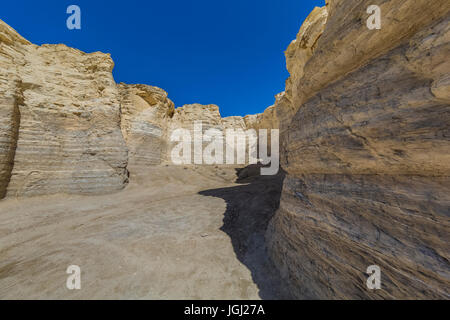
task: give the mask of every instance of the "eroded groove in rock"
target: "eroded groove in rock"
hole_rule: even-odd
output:
[[[8,98],[4,97],[0,103],[0,117],[1,121],[0,132],[2,139],[0,146],[1,151],[0,160],[0,200],[6,196],[8,186],[11,178],[14,162],[20,123],[20,112],[17,97],[10,97]]]

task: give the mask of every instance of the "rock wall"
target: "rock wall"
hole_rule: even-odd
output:
[[[128,167],[135,175],[146,166],[169,162],[172,145],[168,138],[174,129],[183,128],[193,130],[194,121],[203,121],[202,134],[208,129],[281,129],[281,162],[286,175],[279,209],[270,224],[266,236],[270,255],[298,298],[348,299],[353,298],[449,298],[450,294],[450,178],[450,3],[446,0],[344,0],[329,0],[326,7],[313,9],[286,52],[287,69],[290,73],[285,92],[276,96],[275,104],[259,115],[222,118],[217,106],[194,104],[175,109],[166,92],[159,88],[143,85],[115,84],[112,75],[113,62],[109,55],[97,52],[89,54],[61,45],[34,46],[0,20],[0,196],[24,196],[64,192],[95,194],[120,190],[128,182]],[[382,290],[369,290],[366,286],[366,267],[375,264],[382,268]],[[366,26],[368,5],[380,5],[382,14],[382,30],[369,30]]]
[[[119,88],[121,99],[121,125],[122,133],[129,149],[129,167],[130,171],[141,170],[146,166],[160,164],[168,160],[168,130],[169,122],[175,113],[174,103],[168,98],[168,94],[163,90],[159,88],[145,85],[129,85],[121,83]]]
[[[11,178],[18,137],[18,129],[20,120],[19,105],[22,99],[22,95],[19,89],[20,83],[20,79],[17,75],[17,64],[24,64],[23,54],[20,48],[30,43],[18,35],[12,28],[0,21],[0,152],[0,198],[3,198],[7,192],[7,187]]]
[[[449,98],[450,50],[450,3],[446,1],[388,1],[330,0],[326,7],[314,10],[302,27],[296,41],[286,50],[287,65],[291,75],[286,87],[286,104],[276,109],[282,129],[282,165],[288,175],[285,180],[280,206],[268,229],[266,236],[271,258],[291,284],[294,294],[299,298],[343,299],[416,298],[450,298],[450,292],[450,177],[450,102]],[[382,14],[382,30],[370,30],[366,27],[367,7],[374,4],[380,5]],[[381,290],[369,290],[366,286],[366,268],[377,264],[381,269]]]
[[[30,44],[0,20],[0,65],[1,119],[2,149],[7,151],[1,155],[1,194],[13,196],[47,194],[60,192],[77,193],[99,193],[110,192],[121,189],[127,181],[127,149],[120,131],[120,115],[119,92],[112,77],[113,63],[109,55],[98,53],[87,54],[63,45],[48,45],[38,46]]]
[[[222,118],[219,111],[219,107],[215,105],[210,105],[190,104],[176,109],[173,118],[169,125],[171,131],[182,128],[188,130],[192,141],[191,158],[192,164],[197,159],[202,159],[202,154],[211,142],[214,137],[210,137],[210,140],[204,139],[207,135],[209,129],[217,129],[222,133],[222,137],[221,141],[223,146],[222,155],[222,164],[226,164],[226,153],[229,146],[226,138],[228,129],[234,130],[238,136],[234,139],[234,147],[237,148],[238,144],[245,144],[245,158],[242,164],[249,164],[249,146],[251,141],[245,133],[254,128],[259,120],[259,115],[254,115],[255,120],[251,126],[245,117],[235,116]],[[203,139],[198,145],[202,146],[201,150],[194,147],[197,138]],[[201,123],[201,132],[196,130],[194,126],[197,123]],[[237,163],[237,156],[238,152],[236,151],[233,165]],[[171,142],[171,149],[179,142]],[[202,164],[207,164],[203,160]],[[240,132],[245,134],[238,134]]]
[[[263,113],[255,115],[249,115],[244,117],[245,122],[247,127],[257,130],[259,135],[260,130],[266,130],[267,134],[267,141],[259,141],[258,146],[262,146],[266,142],[266,146],[268,155],[272,155],[272,129],[281,130],[280,124],[280,120],[277,115],[277,110],[283,108],[286,102],[286,98],[285,91],[275,96],[275,103],[271,106],[266,109]],[[279,148],[274,145],[278,152]]]

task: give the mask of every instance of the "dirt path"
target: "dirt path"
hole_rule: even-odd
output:
[[[164,167],[153,167],[118,194],[97,196],[78,196],[58,195],[17,200],[11,199],[0,201],[0,298],[25,299],[270,299],[289,297],[267,258],[264,245],[264,230],[277,205],[277,193],[281,187],[282,177],[260,177],[243,184],[234,183],[235,169]],[[78,265],[81,269],[81,290],[67,290],[66,285],[68,265]]]

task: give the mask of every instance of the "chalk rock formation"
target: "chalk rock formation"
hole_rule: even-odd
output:
[[[128,181],[128,166],[137,175],[141,167],[168,162],[174,142],[169,140],[174,130],[184,128],[195,138],[194,122],[202,121],[201,135],[212,129],[281,129],[281,164],[286,173],[279,209],[270,224],[266,236],[270,255],[298,298],[450,298],[450,249],[449,244],[450,216],[450,3],[446,0],[345,0],[329,0],[326,7],[314,9],[286,51],[286,65],[290,74],[285,91],[276,96],[275,104],[259,115],[221,118],[218,106],[194,104],[175,109],[166,92],[159,88],[143,85],[115,84],[112,75],[113,62],[108,54],[98,53],[87,54],[63,45],[33,45],[0,20],[0,197],[60,193],[105,193],[122,189]],[[381,290],[369,290],[366,286],[366,270],[369,265],[379,265],[382,273]],[[369,30],[366,25],[368,5],[379,5],[382,13],[382,30]],[[191,155],[194,161],[198,151],[194,148]]]
[[[247,130],[254,128],[249,126],[244,117],[236,116],[222,118],[219,111],[219,107],[215,105],[210,105],[190,104],[176,109],[173,117],[169,125],[171,132],[178,129],[186,129],[192,141],[191,158],[191,163],[204,164],[249,164],[250,143],[252,145],[257,142],[257,138],[256,131],[253,131],[254,135],[251,135],[252,132]],[[205,163],[203,156],[206,148],[210,145],[213,140],[220,141],[223,147],[221,159],[220,163]],[[233,163],[227,163],[226,156],[227,148],[235,147],[234,159]],[[245,158],[243,161],[238,163],[238,153],[239,145],[244,146]],[[232,140],[226,140],[228,130],[232,131],[236,134]],[[220,132],[221,136],[215,135],[210,132],[210,129]],[[171,151],[178,142],[172,140]],[[214,157],[216,153],[213,150],[210,154]],[[202,147],[197,149],[195,145]]]
[[[3,22],[0,20],[0,83],[1,107],[0,118],[1,124],[0,193],[15,196],[44,194],[61,192],[76,193],[104,193],[121,189],[127,181],[127,149],[120,130],[120,113],[119,92],[112,77],[113,62],[108,54],[98,53],[87,54],[64,45],[47,45],[37,46],[29,43]]]
[[[188,104],[183,106],[176,109],[174,114],[172,123],[172,127],[193,128],[195,121],[202,122],[203,126],[210,128],[211,127],[222,127],[222,119],[217,105],[209,104],[211,105],[192,104]]]
[[[221,118],[218,107],[214,105],[203,106],[198,104],[184,106],[175,110],[174,105],[164,90],[152,86],[115,84],[112,74],[114,64],[110,56],[99,52],[88,54],[64,45],[33,45],[0,20],[0,151],[0,199],[6,196],[25,196],[60,193],[72,193],[93,194],[113,192],[122,189],[128,181],[128,168],[135,174],[147,166],[170,162],[170,132],[178,127],[193,130],[194,121],[201,121],[205,133],[210,127],[222,130],[234,128],[246,129],[243,117]]]
[[[173,102],[168,98],[168,94],[163,90],[159,88],[146,85],[129,85],[121,83],[119,87],[121,99],[121,125],[122,133],[129,149],[129,168],[136,167],[137,171],[144,166],[161,164],[163,162],[167,161],[168,147],[168,127],[175,110]]]
[[[259,142],[258,146],[262,146],[265,142],[267,145],[267,151],[269,156],[271,153],[272,129],[278,130],[280,127],[280,122],[277,115],[277,111],[282,107],[282,104],[285,100],[285,91],[275,96],[275,104],[267,108],[263,113],[251,115],[247,115],[244,117],[245,127],[248,129],[255,129],[258,135]],[[267,134],[267,140],[263,140],[259,139],[262,130],[266,130]]]
[[[88,54],[64,45],[33,45],[2,21],[0,21],[0,157],[0,199],[6,196],[26,196],[59,193],[78,193],[93,194],[113,192],[123,188],[129,180],[128,168],[134,175],[147,166],[171,162],[170,153],[174,143],[169,140],[173,130],[183,128],[190,130],[194,138],[194,122],[202,122],[202,134],[212,127],[224,131],[228,129],[248,129],[243,117],[221,118],[218,106],[194,104],[175,109],[166,92],[159,88],[146,85],[115,84],[112,74],[114,64],[110,56],[99,52]]]
[[[245,130],[249,129],[247,126],[244,118],[239,116],[232,116],[228,117],[222,118],[222,124],[224,129],[240,129]]]
[[[288,125],[296,111],[295,106],[299,106],[298,96],[302,98],[303,94],[299,85],[308,78],[303,79],[305,72],[306,64],[313,54],[317,46],[318,40],[322,35],[328,16],[328,12],[325,6],[321,8],[316,7],[307,18],[301,27],[296,39],[291,42],[285,53],[286,59],[286,66],[290,76],[286,82],[286,90],[284,94],[277,99],[277,113],[279,118],[282,123],[281,128],[283,131],[288,129]]]
[[[333,0],[324,8],[314,10],[287,51],[287,63],[291,76],[286,89],[287,106],[277,109],[283,132],[282,151],[283,168],[287,171],[279,210],[269,226],[267,237],[270,255],[285,277],[289,279],[296,297],[340,299],[359,298],[450,298],[450,250],[449,241],[450,219],[450,102],[449,98],[450,50],[450,3],[446,1],[391,1]],[[382,30],[369,30],[366,25],[368,6],[377,3],[382,11]],[[366,286],[366,268],[377,264],[381,269],[381,290],[369,290]],[[292,121],[287,118],[294,114]]]

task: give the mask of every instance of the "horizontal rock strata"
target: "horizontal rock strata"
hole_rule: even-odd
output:
[[[287,50],[287,63],[291,76],[287,83],[287,107],[276,109],[280,115],[294,114],[291,121],[283,119],[282,163],[288,174],[284,184],[280,207],[267,232],[270,253],[275,263],[290,282],[297,297],[337,299],[382,298],[450,298],[450,248],[449,244],[450,216],[450,110],[448,95],[450,39],[450,4],[446,1],[335,1],[320,9],[316,9],[304,24],[297,39]],[[382,16],[382,30],[370,30],[366,27],[367,7],[373,4],[380,5]],[[381,290],[369,290],[366,286],[366,267],[377,264],[381,269]]]
[[[98,193],[111,192],[123,188],[127,180],[127,149],[120,131],[120,114],[119,93],[111,73],[114,64],[108,54],[98,53],[87,54],[63,45],[49,45],[37,46],[30,44],[4,23],[0,21],[0,55],[1,59],[0,88],[2,95],[2,151],[2,162],[1,177],[3,194],[15,196],[46,194],[61,192],[76,193]]]
[[[122,133],[129,149],[129,168],[137,167],[137,170],[149,165],[156,165],[161,163],[167,161],[168,147],[168,124],[173,115],[175,110],[173,102],[168,98],[168,94],[163,90],[159,88],[145,85],[134,85],[120,84],[119,87],[121,99],[121,125]]]
[[[250,146],[257,142],[257,131],[255,130],[260,120],[259,115],[252,116],[255,120],[251,123],[248,122],[246,117],[235,116],[222,118],[219,111],[219,107],[215,105],[209,105],[191,104],[176,109],[172,120],[169,125],[171,133],[178,129],[186,129],[192,141],[191,148],[191,164],[197,163],[200,164],[227,164],[231,165],[242,164],[248,164],[250,160],[249,156]],[[213,140],[220,141],[223,147],[222,152],[222,156],[218,158],[219,162],[209,163],[205,161],[204,155]],[[245,145],[245,158],[238,162],[238,145]],[[227,162],[227,148],[234,151],[234,160]],[[214,135],[210,135],[210,129],[215,130],[221,134],[220,137]],[[171,149],[180,142],[171,141]],[[230,135],[227,141],[227,135],[235,133],[235,137]],[[215,155],[215,150],[207,154]],[[197,149],[195,145],[202,147]],[[255,136],[255,140],[251,139]],[[257,150],[257,145],[254,149]],[[199,130],[201,124],[201,131]]]

